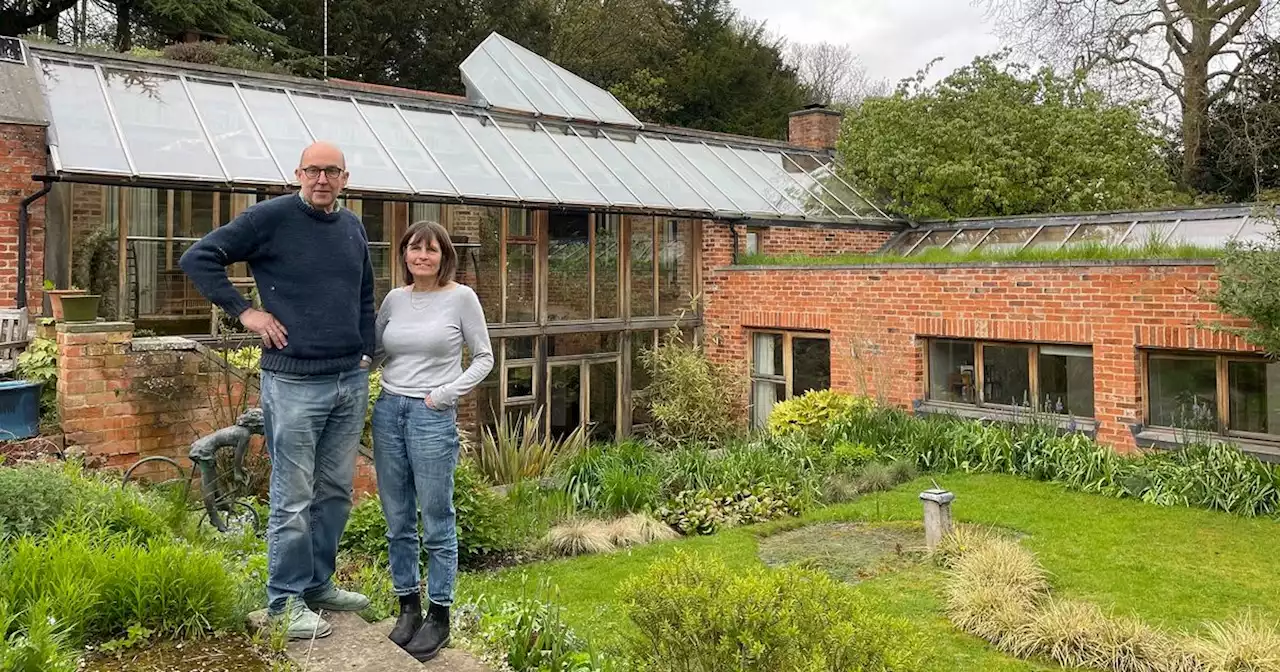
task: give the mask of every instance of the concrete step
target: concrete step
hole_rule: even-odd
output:
[[[313,640],[291,640],[287,647],[287,656],[305,672],[493,672],[468,653],[455,649],[447,649],[434,659],[425,664],[420,663],[387,638],[395,619],[373,624],[367,623],[356,613],[324,611],[321,615],[332,627],[331,635]],[[261,627],[265,622],[265,610],[250,615],[251,627]]]

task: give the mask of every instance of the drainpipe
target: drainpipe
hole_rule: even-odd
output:
[[[52,185],[52,180],[44,179],[42,188],[37,192],[26,197],[21,201],[18,216],[18,257],[17,270],[18,274],[17,285],[17,308],[22,309],[27,308],[27,239],[29,219],[29,206],[50,192]]]
[[[737,265],[739,253],[739,235],[735,225],[735,220],[729,220],[728,225],[732,243],[731,254],[731,265]]]

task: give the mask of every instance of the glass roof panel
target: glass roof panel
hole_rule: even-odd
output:
[[[195,112],[180,80],[176,77],[147,72],[102,68],[104,81],[136,170],[140,174],[193,176],[222,179],[223,173],[198,122]]]
[[[293,99],[305,122],[317,139],[333,143],[342,149],[350,176],[349,184],[352,188],[402,192],[413,191],[359,113],[350,99],[339,99],[295,93]]]
[[[285,93],[279,90],[240,86],[241,93],[251,115],[259,127],[266,142],[284,170],[288,171],[298,166],[302,152],[313,140]],[[292,179],[294,173],[289,173]]]
[[[1035,227],[1028,228],[994,228],[991,232],[977,249],[983,252],[1006,252],[1015,251],[1022,248],[1027,241],[1037,232]]]
[[[767,159],[763,170],[759,169],[747,162],[744,152],[737,152],[727,146],[715,144],[704,145],[715,158],[722,162],[720,166],[726,168],[738,176],[770,204],[772,209],[789,216],[806,216],[803,206],[804,201],[795,192],[801,192],[802,188],[783,174],[771,176],[764,170],[768,170]],[[824,209],[821,216],[831,216]]]
[[[713,211],[717,209],[678,172],[666,162],[645,138],[637,134],[626,135],[606,132],[604,137],[612,141],[611,145],[615,148],[641,172],[649,182],[657,187],[672,204],[679,208]]]
[[[485,100],[492,105],[558,117],[581,119],[640,127],[640,122],[610,94],[497,33],[491,33],[462,63],[460,69],[472,96]]]
[[[929,233],[926,231],[911,231],[902,236],[898,241],[884,251],[885,254],[894,255],[905,255],[923,238]]]
[[[1182,222],[1167,241],[1172,244],[1187,244],[1208,247],[1222,247],[1241,228],[1243,216],[1218,219],[1190,220]]]
[[[607,201],[619,204],[644,204],[619,179],[614,173],[618,168],[617,164],[608,167],[592,151],[579,136],[567,127],[562,127],[543,125],[548,135],[570,158]],[[646,203],[652,204],[663,202],[661,196],[650,187],[647,191],[653,198]],[[643,182],[643,178],[633,170],[634,180]],[[625,162],[622,158],[618,157],[618,162]]]
[[[988,234],[991,229],[987,228],[968,228],[960,231],[951,241],[947,246],[947,250],[958,253],[964,253],[973,250]]]
[[[929,232],[924,239],[911,253],[913,257],[929,250],[941,248],[949,242],[957,233],[955,229],[940,229]]]
[[[1140,222],[1134,226],[1132,230],[1124,240],[1124,245],[1132,247],[1141,247],[1152,244],[1163,242],[1173,230],[1177,223],[1176,221],[1154,221],[1152,222]]]
[[[820,188],[825,203],[842,216],[848,211],[861,218],[885,218],[882,214],[833,172],[834,168],[830,162],[819,159],[817,155],[788,152],[786,156],[796,168],[805,172]]]
[[[491,120],[470,116],[457,115],[457,118],[495,165],[523,200],[555,202],[556,198],[536,173],[532,171],[514,147],[504,138],[503,134]]]
[[[455,191],[435,161],[427,152],[396,109],[388,105],[360,101],[359,108],[380,140],[409,180],[416,192],[428,192],[455,195]]]
[[[519,196],[506,181],[503,176],[464,131],[457,117],[447,112],[433,112],[401,107],[405,117],[460,193],[465,195],[501,198],[515,198]]]
[[[802,208],[805,215],[816,217],[830,217],[837,213],[848,214],[848,210],[837,203],[834,211],[825,202],[825,194],[807,174],[799,170],[780,153],[725,147],[769,183],[769,186],[787,198],[787,202],[796,207]]]
[[[715,210],[731,212],[742,212],[746,209],[739,205],[713,183],[692,164],[665,138],[654,139],[642,136],[638,143],[648,146],[664,163],[664,170],[669,174],[676,176],[695,190],[704,201],[710,203]]]
[[[593,110],[582,101],[558,75],[547,60],[508,40],[498,40],[493,43],[494,58],[502,58],[497,54],[502,53],[508,58],[507,63],[518,64],[516,68],[507,69],[507,73],[541,112],[551,115],[591,120],[600,119]]]
[[[277,182],[286,181],[253,124],[239,97],[231,85],[188,79],[188,89],[199,113],[225,167],[232,179],[251,182]]]
[[[1063,225],[1059,226],[1051,225],[1046,225],[1041,230],[1032,240],[1027,247],[1032,248],[1047,248],[1056,249],[1061,247],[1063,242],[1072,231],[1074,226],[1068,225]]]
[[[129,174],[131,170],[118,137],[100,85],[97,73],[93,67],[46,61],[42,59],[40,63],[46,95],[60,160],[64,169],[81,169]]]
[[[1130,227],[1130,223],[1120,224],[1089,224],[1081,225],[1069,239],[1064,246],[1071,247],[1085,245],[1095,245],[1110,246],[1118,244]]]
[[[1264,217],[1250,216],[1236,239],[1242,242],[1260,243],[1267,241],[1269,236],[1277,231],[1277,225],[1275,221]]]
[[[641,166],[644,160],[640,157],[646,150],[635,143],[620,139],[617,145],[607,136],[588,131],[575,129],[574,135],[580,140],[585,148],[598,157],[603,164],[620,179],[642,204],[658,207],[666,207],[675,203],[679,207],[703,210],[707,209],[706,204],[687,186],[679,185],[684,190],[669,194],[664,193],[668,187],[659,187],[649,179]],[[628,156],[624,156],[623,150],[618,147],[625,143],[628,148]],[[650,155],[647,159],[657,162],[657,155]]]
[[[794,206],[789,206],[784,210],[780,207],[775,207],[774,201],[784,201],[783,197],[775,191],[770,194],[763,193],[755,188],[752,182],[760,182],[747,167],[742,167],[740,172],[725,164],[707,145],[695,142],[687,142],[671,139],[671,143],[679,153],[695,166],[698,171],[709,179],[744,212],[751,212],[798,215],[803,214]]]
[[[558,146],[551,136],[540,128],[526,123],[512,123],[498,122],[507,138],[528,161],[536,172],[550,187],[556,197],[563,202],[609,205],[610,201],[599,192]]]

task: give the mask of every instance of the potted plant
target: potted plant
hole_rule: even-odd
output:
[[[63,306],[62,299],[67,296],[86,295],[87,291],[74,285],[66,289],[56,289],[54,284],[51,280],[45,279],[43,286],[45,294],[49,296],[51,309],[53,317],[56,321],[63,321]]]
[[[97,294],[81,294],[79,295],[68,295],[62,297],[62,308],[65,322],[96,322],[101,296]]]

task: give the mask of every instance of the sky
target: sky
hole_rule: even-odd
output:
[[[1001,40],[996,36],[994,23],[986,18],[984,8],[975,6],[968,0],[732,0],[742,14],[753,19],[766,21],[766,28],[795,42],[830,42],[850,45],[860,57],[871,79],[887,79],[893,85],[903,78],[912,76],[934,57],[941,56],[946,59],[934,66],[928,81],[934,81],[972,60],[974,56],[995,52],[1001,47]]]

